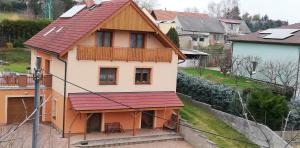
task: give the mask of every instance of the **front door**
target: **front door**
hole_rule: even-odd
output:
[[[101,130],[101,114],[99,113],[95,113],[88,119],[87,124],[87,131],[88,133],[95,132],[100,132]],[[88,115],[89,117],[89,114]]]
[[[141,123],[141,128],[148,129],[149,129],[153,128],[154,118],[154,111],[152,110],[150,111],[144,111],[142,112]]]

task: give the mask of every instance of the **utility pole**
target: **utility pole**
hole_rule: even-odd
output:
[[[33,78],[35,82],[34,106],[35,114],[34,112],[34,117],[32,133],[32,148],[38,148],[38,138],[39,128],[39,124],[40,108],[39,110],[40,104],[40,95],[39,93],[40,89],[39,84],[41,77],[41,57],[36,57],[36,68],[34,70]]]

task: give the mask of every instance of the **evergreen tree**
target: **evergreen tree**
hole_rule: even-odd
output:
[[[170,29],[167,33],[166,35],[169,37],[178,48],[180,47],[178,34],[175,28],[171,27],[173,28],[170,28]]]

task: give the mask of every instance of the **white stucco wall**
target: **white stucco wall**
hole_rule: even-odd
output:
[[[261,58],[261,62],[258,65],[257,69],[259,70],[263,66],[264,62],[280,63],[285,64],[289,63],[290,62],[297,64],[298,62],[299,53],[300,49],[300,46],[289,45],[269,44],[248,43],[237,42],[233,42],[233,57],[241,57],[252,56],[256,56]],[[262,75],[258,72],[252,77],[261,80],[265,80]],[[247,76],[249,75],[244,75]]]

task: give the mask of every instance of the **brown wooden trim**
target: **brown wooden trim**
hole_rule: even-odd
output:
[[[117,85],[118,78],[118,74],[119,68],[117,67],[106,67],[102,66],[104,67],[100,67],[98,69],[98,74],[99,72],[98,77],[98,81],[99,83],[97,84],[102,85]],[[114,82],[101,82],[100,80],[100,76],[101,70],[102,68],[105,69],[103,68],[108,69],[116,69],[115,72],[115,77]],[[106,80],[108,76],[109,75],[106,75]]]
[[[181,107],[168,107],[154,108],[150,108],[134,109],[118,109],[112,110],[114,109],[106,110],[98,110],[82,111],[78,111],[81,113],[99,113],[114,112],[125,112],[134,111],[141,110],[145,111],[150,110],[162,110],[166,108],[167,109],[175,110],[176,109],[181,109],[184,107],[179,106]]]
[[[134,79],[135,85],[151,85],[152,75],[152,68],[146,67],[137,67],[135,68]],[[147,77],[148,81],[146,82],[136,82],[136,75],[137,69],[142,69],[142,71],[143,73],[143,70],[148,69],[149,69],[149,70],[148,79]],[[141,73],[141,81],[143,77]]]

